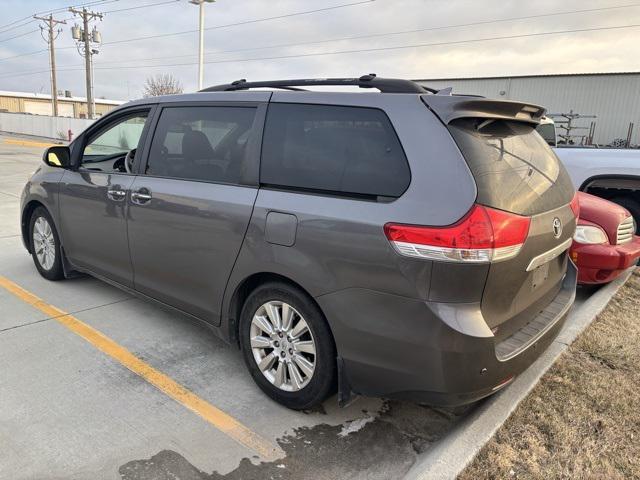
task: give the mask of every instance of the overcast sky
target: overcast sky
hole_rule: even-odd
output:
[[[340,76],[358,76],[365,73],[408,78],[434,78],[556,73],[640,71],[640,27],[466,42],[483,38],[515,36],[557,31],[622,26],[640,24],[640,3],[632,0],[536,0],[371,0],[219,0],[207,5],[205,26],[209,28],[234,23],[348,4],[352,5],[319,12],[207,30],[205,39],[205,85],[224,83],[240,78],[261,79]],[[95,93],[97,97],[123,99],[140,97],[146,76],[170,72],[181,81],[186,91],[196,90],[198,34],[190,33],[147,39],[141,37],[196,30],[198,26],[198,7],[185,0],[108,0],[89,6],[93,11],[106,12],[103,21],[96,22],[104,43],[95,57]],[[5,60],[1,59],[45,49],[46,45],[40,36],[37,22],[9,24],[37,12],[42,13],[69,5],[69,0],[0,0],[0,90],[49,93],[50,89],[49,63],[46,52]],[[71,90],[74,95],[85,96],[83,61],[76,50],[69,30],[75,21],[68,12],[60,11],[54,17],[67,20],[57,40],[58,90]],[[548,16],[539,15],[626,5],[622,8]],[[423,31],[346,40],[342,38],[419,30]],[[535,15],[539,17],[499,22],[494,21]],[[121,11],[111,11],[144,6],[150,6]]]

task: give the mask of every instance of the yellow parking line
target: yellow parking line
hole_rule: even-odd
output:
[[[271,461],[284,456],[284,452],[277,446],[252,431],[228,414],[202,399],[169,377],[138,358],[122,346],[92,327],[56,307],[51,305],[4,277],[0,276],[0,286],[25,302],[38,309],[87,341],[96,348],[114,359],[173,399],[198,415],[240,444],[256,452],[266,460]]]
[[[16,139],[4,139],[4,143],[22,146],[48,147],[51,146],[56,145],[55,143],[51,142],[48,143],[30,140]]]

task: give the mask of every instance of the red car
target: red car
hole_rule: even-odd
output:
[[[582,192],[577,192],[580,208],[578,223],[570,253],[571,258],[578,268],[578,284],[597,284],[610,282],[626,269],[637,263],[640,256],[640,236],[635,235],[636,226],[630,213],[624,208],[607,200]]]

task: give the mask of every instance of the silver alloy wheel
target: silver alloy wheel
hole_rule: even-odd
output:
[[[299,391],[307,385],[313,376],[316,364],[316,345],[312,334],[305,320],[291,305],[281,301],[269,301],[258,308],[253,317],[250,330],[251,349],[255,362],[267,380],[279,389],[290,392]]]
[[[42,268],[47,271],[51,269],[55,262],[55,239],[52,228],[47,219],[41,216],[35,220],[33,230],[33,247],[35,251],[37,260]]]

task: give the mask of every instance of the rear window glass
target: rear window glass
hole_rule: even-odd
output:
[[[473,173],[478,189],[478,202],[488,206],[524,215],[532,215],[550,210],[569,203],[572,198],[574,190],[567,172],[553,151],[532,126],[521,122],[475,118],[455,120],[448,127]]]
[[[554,124],[541,124],[536,127],[536,130],[549,145],[554,146],[556,145],[556,141],[555,126]]]
[[[268,111],[263,144],[261,167],[261,183],[269,185],[355,195],[399,197],[406,189],[410,181],[410,173],[406,158],[396,134],[385,113],[377,109],[335,106],[296,104],[271,104]]]

